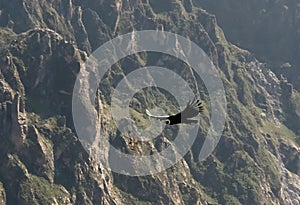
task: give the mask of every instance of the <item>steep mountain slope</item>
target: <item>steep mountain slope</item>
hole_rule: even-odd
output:
[[[49,1],[14,0],[9,2],[0,1],[1,14],[0,23],[1,27],[0,98],[0,154],[0,200],[5,204],[300,204],[300,157],[299,152],[300,96],[293,84],[283,77],[279,78],[263,63],[258,61],[253,54],[230,43],[226,40],[222,31],[218,26],[216,17],[201,9],[201,4],[193,4],[188,0],[168,0],[158,4],[156,0],[115,1],[91,0]],[[72,92],[76,77],[84,62],[93,51],[108,40],[128,32],[145,29],[162,30],[174,32],[186,37],[198,44],[208,55],[216,66],[223,81],[226,93],[228,111],[224,132],[212,156],[198,163],[197,158],[206,135],[210,110],[208,94],[202,84],[196,86],[204,89],[199,94],[207,106],[201,124],[202,128],[190,152],[173,167],[161,173],[142,177],[125,176],[111,172],[88,156],[79,141],[73,126],[71,110]],[[193,83],[197,84],[187,66],[180,63],[170,56],[147,53],[137,53],[117,63],[110,71],[100,86],[98,98],[98,110],[102,125],[106,131],[110,141],[117,148],[133,154],[144,154],[150,152],[149,146],[158,151],[172,143],[170,138],[158,138],[145,144],[139,144],[136,150],[130,150],[127,137],[119,133],[106,109],[110,103],[109,90],[125,75],[133,69],[146,65],[172,65],[177,72],[182,74]],[[145,126],[149,122],[141,114],[145,107],[158,105],[169,111],[179,106],[174,102],[172,106],[168,105],[167,96],[161,91],[150,91],[137,94],[132,104],[134,120]]]
[[[219,1],[195,0],[195,5],[200,5],[211,13],[215,14],[221,27],[223,28],[226,35],[230,41],[252,51],[261,59],[269,64],[274,72],[280,76],[280,74],[287,76],[289,80],[293,82],[295,87],[299,91],[299,58],[300,53],[299,48],[300,37],[299,28],[299,18],[300,6],[298,0],[284,0],[270,1],[266,0],[260,1],[242,1],[236,2],[228,0]]]

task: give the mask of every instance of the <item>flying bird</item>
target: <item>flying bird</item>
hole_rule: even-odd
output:
[[[199,100],[194,99],[193,101],[189,101],[185,109],[181,112],[174,115],[156,116],[151,114],[149,110],[146,109],[146,113],[149,117],[157,119],[163,121],[165,121],[166,124],[171,125],[183,123],[189,124],[192,123],[196,123],[199,121],[191,119],[192,118],[196,116],[203,111],[203,106],[201,101]]]

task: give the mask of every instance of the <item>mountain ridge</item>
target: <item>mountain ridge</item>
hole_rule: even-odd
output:
[[[299,193],[300,185],[300,167],[298,131],[300,111],[297,107],[298,92],[287,79],[277,77],[267,65],[258,61],[253,54],[228,42],[218,24],[215,16],[194,5],[192,1],[167,0],[163,5],[156,5],[154,1],[67,1],[21,1],[0,2],[1,14],[1,41],[0,84],[1,147],[0,182],[0,199],[5,204],[295,204],[300,203]],[[159,174],[142,177],[132,177],[113,173],[91,159],[80,144],[72,125],[71,104],[71,95],[76,75],[92,51],[111,38],[135,30],[145,29],[164,30],[188,37],[204,50],[218,69],[224,84],[227,97],[228,115],[222,137],[213,155],[201,162],[196,161],[208,125],[205,119],[199,123],[203,127],[189,153],[173,167]],[[118,148],[127,150],[134,154],[149,152],[147,146],[140,146],[134,151],[128,149],[128,139],[118,132],[107,112],[109,87],[102,86],[98,98],[103,108],[98,110],[101,120],[101,125],[106,131],[110,141]],[[130,67],[138,68],[142,64],[167,65],[175,60],[170,57],[139,53],[116,64],[104,84],[127,73]],[[150,90],[150,94],[140,93],[132,108],[141,112],[145,105],[152,106],[158,103],[154,99],[149,99],[147,95],[159,98],[166,109],[167,98],[160,92]],[[147,144],[158,150],[171,144],[172,138],[159,138]],[[174,63],[174,70],[190,76],[191,72]],[[207,93],[203,91],[200,96],[209,105]],[[139,115],[134,115],[135,119],[147,123],[146,119]],[[209,106],[202,117],[209,120]]]

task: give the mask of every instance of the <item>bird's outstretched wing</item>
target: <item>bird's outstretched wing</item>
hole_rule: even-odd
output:
[[[196,97],[193,101],[189,101],[186,107],[181,113],[181,117],[186,119],[187,118],[192,118],[196,116],[203,111],[204,108],[203,107],[202,103],[198,98],[196,101]]]
[[[146,113],[149,117],[154,118],[161,120],[165,120],[170,116],[164,115],[166,116],[156,116],[150,113],[150,111],[146,109]]]

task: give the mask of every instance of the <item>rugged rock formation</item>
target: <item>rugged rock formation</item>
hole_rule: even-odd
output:
[[[23,144],[26,138],[27,132],[27,127],[25,105],[21,97],[17,92],[11,101],[6,101],[2,103],[1,104],[0,115],[2,116],[0,129],[1,128],[2,135],[8,134],[10,135],[10,139],[13,145],[17,149],[19,149]]]
[[[6,197],[5,188],[4,190],[3,185],[4,184],[0,183],[0,203],[2,204],[6,204]]]
[[[0,35],[1,58],[0,65],[0,203],[6,204],[204,204],[300,204],[299,148],[300,96],[295,85],[284,77],[277,76],[268,65],[257,60],[253,53],[242,49],[228,42],[217,24],[218,18],[202,9],[198,1],[182,0],[169,0],[158,3],[154,0],[116,1],[89,0],[51,1],[36,1],[23,0],[17,1],[1,2]],[[100,125],[107,135],[107,140],[119,150],[136,155],[150,154],[159,151],[172,144],[172,133],[177,130],[167,129],[165,135],[144,143],[139,143],[135,150],[130,149],[127,136],[118,131],[109,113],[110,91],[125,75],[135,69],[147,65],[172,66],[174,70],[190,83],[192,88],[197,91],[207,106],[200,122],[202,128],[188,154],[174,166],[161,173],[140,177],[132,177],[114,173],[109,170],[89,156],[78,139],[72,122],[71,105],[73,87],[77,75],[88,55],[106,41],[116,36],[135,30],[146,29],[163,30],[177,33],[191,39],[205,51],[217,68],[225,87],[228,110],[225,128],[218,145],[213,154],[204,161],[198,162],[197,158],[208,128],[210,115],[209,98],[203,85],[197,85],[196,78],[187,65],[168,55],[148,53],[138,53],[121,60],[110,69],[97,92],[96,107]],[[179,108],[175,103],[171,105],[166,93],[158,90],[151,90],[137,93],[131,103],[132,119],[142,127],[149,123],[141,113],[148,107],[158,104],[158,98],[161,107],[170,112]],[[228,39],[235,39],[235,35],[224,33],[232,36]]]

